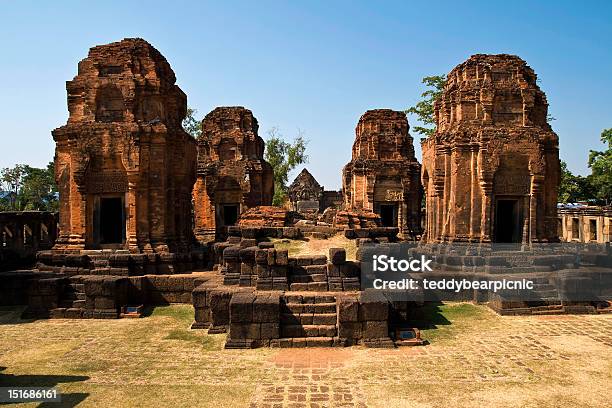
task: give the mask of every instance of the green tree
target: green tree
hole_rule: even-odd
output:
[[[183,119],[182,124],[184,130],[194,138],[198,138],[202,132],[201,121],[202,120],[198,121],[195,116],[197,114],[197,110],[189,107],[187,109],[186,117]]]
[[[22,209],[27,210],[41,210],[54,211],[58,209],[57,189],[54,178],[54,165],[51,161],[46,168],[35,168],[25,165],[25,174],[22,188],[19,194],[22,205]]]
[[[591,169],[590,181],[594,190],[596,198],[602,201],[606,204],[610,204],[612,201],[612,128],[608,129],[604,129],[601,134],[601,140],[607,148],[602,151],[597,151],[591,150],[589,155],[588,164]]]
[[[428,136],[435,132],[436,121],[434,115],[434,101],[441,95],[446,82],[446,75],[439,75],[437,76],[430,76],[422,79],[422,83],[426,85],[429,89],[421,94],[422,100],[417,103],[416,105],[405,110],[405,114],[413,114],[417,115],[418,120],[425,125],[432,125],[433,127],[414,126],[413,129],[418,133]]]
[[[586,183],[586,178],[580,176],[576,176],[567,168],[567,164],[565,161],[561,161],[561,180],[558,193],[558,201],[562,203],[571,203],[585,199],[585,194],[584,190]]]
[[[0,175],[1,189],[4,195],[2,205],[4,211],[15,211],[20,209],[19,198],[19,194],[21,190],[25,173],[25,166],[18,164],[12,168],[5,168],[0,171]]]
[[[302,131],[298,130],[298,136],[294,139],[292,143],[286,142],[276,126],[268,131],[268,138],[265,145],[265,159],[272,166],[274,175],[274,189],[273,205],[280,206],[285,202],[287,195],[288,174],[297,166],[307,162],[308,157],[305,153],[308,141],[304,139]]]
[[[28,165],[19,164],[12,168],[5,168],[0,171],[0,179],[2,183],[2,190],[6,193],[0,202],[0,210],[7,210],[15,211],[28,210],[39,210],[56,211],[58,207],[57,189],[54,178],[54,166],[52,162],[45,168],[35,168]]]

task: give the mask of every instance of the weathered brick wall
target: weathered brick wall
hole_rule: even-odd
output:
[[[174,303],[184,303],[188,304],[192,303],[191,294],[194,288],[196,279],[192,276],[188,275],[148,275],[144,277],[148,293],[148,303],[154,305],[158,305]]]
[[[241,292],[234,294],[229,305],[230,317],[229,332],[226,344],[226,348],[249,348],[263,346],[269,346],[274,339],[278,339],[280,335],[280,325],[279,321],[280,311],[280,302],[281,292]]]
[[[176,274],[191,271],[195,268],[202,268],[208,263],[209,253],[209,247],[203,247],[189,253],[162,253],[132,254],[125,251],[103,250],[63,251],[55,250],[38,252],[36,256],[37,260],[37,269],[41,271],[65,274],[70,276],[83,275],[141,276],[147,274]]]
[[[191,190],[196,178],[196,141],[182,129],[181,123],[186,113],[186,96],[176,84],[176,77],[168,62],[152,45],[141,39],[132,38],[91,48],[87,57],[79,63],[78,74],[67,83],[69,119],[67,123],[51,132],[56,143],[55,174],[60,196],[59,235],[54,249],[77,250],[95,248],[106,245],[127,249],[135,253],[144,251],[160,253],[188,252],[193,236],[191,222]],[[119,199],[124,209],[124,229],[108,243],[104,238],[99,219],[102,199],[110,196]]]
[[[34,263],[37,251],[49,249],[54,245],[57,234],[57,225],[58,213],[39,211],[16,211],[14,212],[0,212],[0,271],[9,270],[25,267],[31,267]]]
[[[442,93],[435,103],[434,108],[437,125],[435,133],[422,141],[423,160],[422,181],[426,194],[426,242],[554,242],[558,241],[556,210],[560,172],[558,138],[547,121],[548,104],[544,92],[538,87],[536,73],[519,57],[505,54],[493,55],[476,54],[457,66],[449,73]],[[513,215],[500,212],[496,217],[500,199],[513,200],[517,219],[512,225],[508,225]],[[502,234],[504,227],[510,231]]]
[[[219,269],[224,277],[224,284],[229,286],[254,287],[260,290],[330,291],[354,291],[360,289],[360,262],[346,261],[346,251],[341,248],[330,248],[330,263],[325,255],[306,255],[289,258],[287,250],[275,249],[271,243],[262,242],[254,246],[247,246],[255,243],[255,240],[246,238],[231,240],[231,236],[229,242],[214,244],[215,257]]]
[[[402,234],[415,238],[421,234],[420,213],[422,190],[420,179],[421,167],[414,154],[413,140],[409,133],[409,126],[405,113],[386,109],[377,109],[365,112],[360,118],[355,130],[356,136],[353,144],[351,161],[344,167],[342,176],[344,200],[344,209],[354,212],[358,211],[375,213],[382,216],[382,206],[393,207],[392,213],[385,217],[386,226],[397,226]],[[339,212],[336,225],[345,225],[358,224],[353,216],[343,217]]]
[[[122,307],[130,303],[128,297],[130,281],[126,277],[106,276],[90,276],[83,279],[82,280],[86,297],[85,302],[85,306],[82,317],[87,318],[118,318]]]
[[[215,237],[216,232],[226,225],[222,213],[224,205],[232,205],[237,207],[238,214],[257,206],[269,206],[272,201],[274,185],[272,168],[264,159],[264,141],[258,134],[258,123],[251,111],[242,107],[218,107],[206,115],[202,123],[202,135],[198,138],[197,173],[197,180],[193,190],[195,225],[194,231],[197,239],[202,242],[206,242]]]
[[[67,278],[61,277],[54,277],[52,278],[31,279],[28,284],[27,291],[28,306],[24,313],[24,317],[49,317],[49,310],[59,307],[61,293],[63,292],[64,287],[67,283]]]
[[[338,336],[347,344],[362,344],[373,347],[391,347],[392,343],[389,337],[389,302],[382,292],[372,290],[370,291],[363,291],[356,294],[341,295],[337,297],[338,319]]]

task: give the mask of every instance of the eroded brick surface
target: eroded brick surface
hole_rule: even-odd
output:
[[[560,177],[558,138],[547,122],[548,105],[545,94],[539,89],[535,72],[520,57],[509,55],[487,55],[479,54],[471,57],[450,72],[442,94],[435,102],[436,133],[422,142],[423,160],[422,180],[426,193],[426,241],[541,242],[558,241],[556,216],[557,194]]]
[[[369,110],[362,115],[356,128],[356,136],[352,151],[352,160],[344,167],[342,176],[345,208],[349,210],[357,210],[373,212],[381,216],[381,221],[384,226],[399,227],[401,232],[410,236],[420,235],[420,207],[422,192],[420,181],[420,173],[421,167],[415,157],[412,137],[408,134],[409,126],[405,113],[387,109]]]
[[[118,42],[91,48],[88,57],[79,63],[78,75],[67,83],[69,118],[67,124],[52,131],[56,143],[55,160],[55,175],[60,194],[59,235],[55,249],[79,250],[112,244],[134,252],[181,252],[187,250],[191,242],[192,228],[190,221],[191,205],[191,188],[195,179],[196,143],[183,129],[181,123],[186,114],[186,96],[177,85],[174,73],[166,59],[152,46],[142,39],[125,39]],[[108,229],[114,225],[118,226],[118,230]]]

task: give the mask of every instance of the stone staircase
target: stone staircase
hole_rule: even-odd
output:
[[[319,292],[328,290],[328,286],[327,265],[308,265],[294,270],[288,278],[289,287],[291,291],[310,291]]]
[[[84,284],[77,278],[71,278],[69,284],[65,286],[63,294],[60,303],[60,307],[68,309],[83,309],[85,306],[85,301]]]
[[[127,265],[119,266],[111,264],[111,257],[115,255],[130,255],[129,250],[105,249],[100,250],[85,250],[80,253],[87,255],[90,260],[90,266],[91,270],[90,274],[97,275],[117,275],[126,276],[130,274]]]
[[[328,347],[336,344],[338,336],[336,300],[334,295],[322,294],[286,294],[281,298],[280,335],[280,347]]]
[[[110,272],[110,264],[109,259],[112,252],[108,251],[98,250],[92,250],[87,253],[90,259],[92,271],[91,274],[104,274]]]
[[[526,302],[529,306],[531,313],[535,315],[557,314],[563,311],[563,307],[558,290],[554,284],[550,283],[549,278],[543,277],[533,279],[534,285],[533,294],[538,300]]]

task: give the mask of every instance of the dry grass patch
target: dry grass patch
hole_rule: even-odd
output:
[[[347,260],[355,260],[357,249],[355,240],[350,240],[340,233],[328,239],[319,239],[309,238],[302,240],[276,239],[271,239],[277,249],[287,249],[289,252],[289,256],[308,255],[328,255],[329,248],[343,248],[347,251]]]

